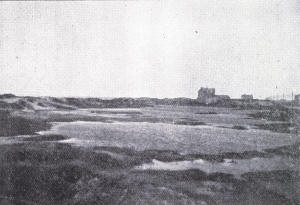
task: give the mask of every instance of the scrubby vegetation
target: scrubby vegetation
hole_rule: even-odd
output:
[[[260,129],[270,130],[275,132],[286,133],[293,133],[297,134],[299,132],[300,128],[300,114],[299,110],[295,109],[288,108],[281,105],[276,105],[273,107],[269,107],[269,109],[258,111],[254,113],[248,114],[249,117],[256,119],[263,119],[269,121],[279,121],[273,123],[269,122],[261,124],[255,124],[256,127]]]
[[[299,127],[294,123],[269,123],[267,124],[256,124],[255,126],[259,128],[260,129],[270,130],[271,131],[283,133],[298,133]]]
[[[29,119],[17,116],[12,116],[9,111],[4,111],[0,110],[0,137],[3,136],[8,136],[21,135],[32,134],[38,131],[48,129],[50,128],[50,126],[45,120],[35,119]]]
[[[290,121],[293,117],[294,113],[290,110],[287,110],[272,109],[268,110],[265,110],[257,112],[253,114],[249,114],[249,116],[258,119],[264,119],[272,121]]]
[[[210,115],[219,114],[216,112],[211,112],[213,111],[209,112],[198,112],[194,114],[205,115],[207,114]]]
[[[171,152],[148,152],[138,152],[128,149],[109,147],[82,148],[60,143],[46,142],[28,142],[19,144],[0,146],[0,204],[43,204],[48,205],[61,204],[65,205],[104,204],[225,204],[297,204],[297,197],[291,194],[286,196],[284,191],[277,188],[278,183],[291,187],[299,178],[299,172],[285,171],[249,173],[243,175],[242,179],[238,179],[229,174],[218,173],[208,174],[199,170],[171,171],[158,171],[150,170],[140,171],[132,169],[137,165],[147,161],[152,158],[154,153],[158,156]]]
[[[247,130],[247,127],[240,125],[236,125],[232,127],[232,129],[243,130]]]

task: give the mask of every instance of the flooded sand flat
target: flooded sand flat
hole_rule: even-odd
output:
[[[255,150],[260,151],[264,149],[277,147],[279,146],[292,144],[298,141],[298,136],[278,133],[274,133],[269,131],[253,129],[245,130],[238,130],[218,127],[217,125],[200,125],[196,126],[169,124],[165,123],[131,122],[112,122],[108,123],[102,122],[86,122],[78,121],[72,122],[55,123],[51,130],[39,133],[42,134],[59,134],[67,136],[74,140],[66,141],[81,145],[87,145],[91,144],[95,146],[119,146],[131,148],[138,150],[156,149],[167,150],[174,150],[183,153],[199,153],[216,154],[226,152],[239,152]]]

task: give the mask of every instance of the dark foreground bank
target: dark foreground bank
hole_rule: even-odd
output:
[[[226,153],[222,155],[192,156],[180,156],[177,152],[157,150],[139,152],[131,149],[112,147],[103,147],[85,148],[77,147],[67,144],[52,142],[62,137],[54,136],[51,143],[51,136],[47,136],[46,141],[32,138],[26,139],[26,142],[16,144],[0,146],[0,204],[22,204],[26,205],[35,204],[74,204],[78,205],[89,204],[273,204],[299,204],[299,191],[300,179],[298,171],[284,170],[279,170],[267,172],[251,172],[243,174],[239,179],[230,174],[218,173],[208,173],[198,170],[169,171],[157,170],[137,170],[133,168],[150,161],[154,158],[164,161],[172,161],[181,158],[195,158],[199,157],[218,162],[230,157],[235,158],[248,158],[255,157],[261,153],[252,154],[246,153],[242,154]],[[300,155],[299,144],[288,146],[267,150],[264,157],[270,157],[274,155],[282,155],[297,159]]]

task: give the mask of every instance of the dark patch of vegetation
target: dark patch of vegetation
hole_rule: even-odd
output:
[[[57,104],[52,104],[49,106],[56,108],[56,109],[69,110],[76,110],[76,108],[70,107],[72,106]]]
[[[217,126],[215,127],[222,128],[226,128],[227,129],[232,127],[222,126]]]
[[[38,97],[25,97],[24,100],[25,98],[27,102],[28,101],[32,103],[33,103],[38,100]]]
[[[110,204],[111,202],[121,200],[124,191],[129,188],[134,190],[134,185],[129,182],[124,181],[124,176],[120,177],[118,173],[124,171],[127,166],[132,167],[136,165],[135,157],[131,158],[117,159],[106,153],[97,152],[102,148],[95,149],[84,149],[66,144],[52,143],[42,143],[32,142],[34,143],[18,144],[4,146],[0,146],[0,204],[3,198],[14,204],[18,204],[25,202],[36,204],[91,204],[92,202],[98,204]],[[117,171],[117,173],[112,174],[112,170]]]
[[[159,170],[153,170],[135,171],[138,172],[142,172],[147,174],[151,176],[158,176],[158,175],[162,176],[162,180],[165,181],[207,181],[228,182],[233,182],[238,181],[231,174],[217,173],[208,174],[198,169],[190,169],[186,170],[175,171]]]
[[[209,112],[198,112],[194,114],[205,115],[210,115],[219,114],[216,112],[211,112],[213,111]]]
[[[202,125],[206,125],[206,123],[198,121],[175,121],[174,124],[179,125],[186,125],[195,126]]]
[[[65,98],[65,102],[63,103],[70,105],[75,106],[79,108],[137,108],[151,106],[147,102],[131,98],[116,98],[107,100],[96,98]]]
[[[89,121],[94,122],[98,121],[99,122],[104,122],[108,123],[111,122],[111,119],[109,118],[98,116],[88,116],[84,115],[70,114],[54,114],[47,117],[47,119],[48,122],[65,122],[82,121]]]
[[[153,170],[135,171],[138,172],[142,172],[148,175],[156,176],[161,175],[163,181],[175,181],[173,180],[180,181],[193,181],[195,180],[200,181],[198,180],[203,181],[207,180],[208,175],[204,172],[200,170],[196,169],[188,169],[190,170],[176,171],[158,170]]]
[[[151,159],[156,159],[160,161],[168,162],[173,161],[178,161],[187,159],[188,158],[184,155],[181,155],[178,153],[174,151],[168,150],[146,150],[138,153],[138,156],[140,156],[142,160],[142,161],[146,161],[150,162],[153,160]]]
[[[298,190],[300,179],[300,174],[298,171],[286,170],[274,170],[276,171],[262,172],[251,172],[243,174],[242,177],[251,187],[256,187],[258,193],[263,194],[267,194],[274,197],[272,198],[277,201],[278,205],[280,200],[282,204],[295,204],[295,205],[300,203],[300,199],[299,195]],[[268,187],[268,190],[261,190],[260,187]],[[242,189],[245,189],[245,186],[241,186]]]
[[[291,120],[292,116],[293,116],[292,113],[286,110],[272,109],[270,110],[266,110],[260,111],[256,113],[252,114],[248,114],[248,116],[257,119],[264,119],[272,121],[283,121],[287,122]]]
[[[125,160],[128,158],[117,159],[112,156],[108,153],[96,152],[91,149],[82,148],[78,147],[74,147],[69,144],[53,143],[45,141],[46,142],[32,142],[24,144],[19,144],[11,145],[9,151],[4,145],[0,146],[0,151],[2,154],[0,159],[7,162],[12,163],[26,162],[29,161],[33,164],[53,163],[58,164],[64,162],[69,162],[74,160],[78,160],[89,164],[89,166],[97,166],[103,170],[107,169],[116,168],[124,168],[130,166],[134,166],[133,162]]]
[[[272,121],[280,121],[289,122],[293,120],[298,116],[300,115],[300,111],[296,109],[292,109],[283,105],[279,104],[273,104],[273,106],[269,106],[260,111],[255,113],[249,114],[249,117],[257,119],[264,119]]]
[[[37,105],[42,107],[46,107],[46,105],[40,102],[38,103],[37,104]]]
[[[298,129],[300,129],[295,125],[297,124],[291,123],[269,123],[267,124],[255,124],[256,127],[260,129],[269,130],[274,132],[285,133],[298,133]]]
[[[247,130],[249,129],[245,126],[239,125],[235,125],[231,127],[223,126],[216,126],[219,128],[233,129],[240,130]]]
[[[288,196],[284,194],[284,188],[281,187],[277,190],[272,190],[269,188],[270,184],[266,184],[260,183],[259,184],[257,180],[242,180],[234,184],[234,188],[232,192],[230,192],[230,198],[225,199],[225,204],[249,204],[272,205],[285,205],[298,204],[292,199],[288,198]],[[267,174],[270,172],[264,172]],[[281,186],[285,186],[282,183]]]
[[[20,143],[7,146],[5,145],[0,146],[1,157],[0,158],[1,162],[6,163],[10,163],[14,164],[22,162],[28,162],[31,164],[37,164],[35,165],[46,163],[54,163],[56,164],[62,162],[70,161],[80,157],[81,153],[80,149],[74,148],[70,145],[66,144],[54,143],[30,142],[32,143]]]
[[[12,110],[19,110],[23,109],[23,106],[19,105],[21,104],[15,103],[9,103],[1,101],[0,102],[0,107],[1,109]]]
[[[169,150],[151,150],[137,151],[132,149],[119,147],[98,147],[92,148],[96,151],[105,151],[118,154],[129,157],[134,157],[136,163],[131,164],[130,166],[136,165],[147,162],[151,162],[153,158],[154,159],[165,162],[188,160],[202,159],[207,161],[216,162],[224,162],[224,159],[241,159],[264,158],[269,158],[275,155],[285,156],[296,157],[300,156],[299,144],[292,144],[294,145],[289,145],[271,149],[266,149],[262,152],[256,151],[232,152],[227,152],[219,154],[192,154],[182,155],[175,151]]]
[[[115,121],[124,122],[141,122],[158,123],[168,123],[173,124],[173,119],[171,118],[161,118],[149,116],[131,115],[130,116],[129,118],[119,118],[115,117],[107,118],[104,117],[104,119]]]
[[[56,141],[68,139],[68,137],[61,135],[36,135],[34,136],[23,138],[23,141]]]
[[[104,111],[91,111],[92,113],[103,114],[120,114],[135,115],[139,115],[143,114],[142,112],[134,111],[108,111],[102,110]]]
[[[243,174],[242,177],[248,180],[254,181],[257,180],[269,181],[290,182],[295,182],[299,181],[300,177],[299,173],[297,171],[287,170],[275,170],[277,171],[263,172],[251,172]]]
[[[299,132],[300,124],[300,117],[299,119],[300,114],[299,110],[287,108],[279,104],[276,104],[272,107],[267,108],[269,109],[262,110],[258,112],[250,114],[247,115],[250,117],[256,119],[264,119],[270,121],[280,121],[280,123],[273,123],[255,124],[256,127],[260,129],[269,130],[274,132],[285,133],[292,133],[296,134]]]
[[[240,125],[236,125],[232,127],[232,129],[243,130],[247,130],[247,127]]]
[[[220,162],[224,162],[224,159],[250,159],[258,157],[266,158],[267,157],[271,157],[272,155],[268,153],[261,152],[255,151],[246,151],[244,152],[239,153],[237,152],[227,152],[219,154],[214,155],[202,154],[190,154],[183,157],[186,159],[199,159],[199,158],[207,161]]]
[[[207,180],[215,181],[219,182],[223,182],[228,183],[235,182],[239,181],[231,174],[221,173],[216,172],[218,173],[213,173],[208,175],[207,178]]]
[[[10,103],[2,101],[0,101],[0,107],[1,109],[10,110],[19,110],[28,109],[32,110],[34,109],[30,103],[29,103],[24,99],[26,98],[21,98],[23,99],[20,99],[14,102]]]
[[[270,190],[264,185],[256,182],[262,179],[267,182],[286,183],[297,179],[294,173],[276,172],[247,173],[243,175],[243,180],[236,179],[231,174],[217,173],[208,174],[200,170],[195,169],[180,171],[147,170],[143,171],[131,170],[136,165],[146,162],[154,156],[163,156],[167,157],[172,155],[179,156],[177,152],[165,150],[147,150],[141,152],[126,148],[112,147],[81,148],[65,144],[49,142],[28,142],[11,145],[0,145],[0,203],[23,204],[61,204],[65,205],[74,204],[80,205],[89,204],[158,204],[166,202],[171,204],[198,203],[217,204],[221,203],[234,204],[249,203],[260,204],[291,204],[291,201],[282,195]],[[222,157],[230,158],[249,157],[257,155],[257,153],[242,154],[232,153],[226,153]],[[211,190],[212,194],[202,193],[199,189]],[[205,182],[216,185],[205,185]],[[115,154],[124,158],[115,157]],[[192,157],[187,155],[184,157]]]
[[[52,97],[51,100],[56,103],[62,103],[62,104],[66,102],[62,99],[54,97]]]
[[[59,204],[74,196],[76,192],[76,182],[81,178],[89,175],[92,173],[88,169],[74,161],[80,157],[80,152],[67,145],[49,144],[30,144],[26,143],[6,146],[0,146],[0,173],[1,177],[0,184],[0,196],[6,196],[6,200],[8,200],[14,204]]]
[[[0,95],[0,99],[11,98],[18,97],[13,94],[7,93],[9,94],[2,94]]]
[[[22,99],[17,102],[17,103],[21,105],[23,108],[24,110],[26,108],[30,110],[34,110],[33,106],[26,101],[25,99]]]
[[[136,151],[132,149],[127,148],[111,147],[97,147],[96,150],[103,150],[124,155],[132,157],[136,157],[135,159],[139,164],[143,162],[150,162],[154,159],[165,162],[166,162],[201,159],[212,162],[224,162],[224,159],[250,159],[259,157],[263,158],[267,158],[271,157],[275,154],[281,155],[281,153],[273,151],[266,150],[266,152],[252,151],[248,151],[237,153],[239,152],[227,152],[219,154],[188,154],[184,155],[172,150],[152,150]],[[273,150],[281,149],[285,149],[290,152],[297,148],[297,145],[293,145],[293,149],[288,147],[277,148]]]
[[[296,157],[300,156],[300,150],[299,148],[300,144],[292,144],[294,145],[289,145],[275,148],[271,149],[266,149],[262,152],[256,151],[232,152],[227,152],[219,154],[188,154],[184,155],[172,150],[150,150],[138,151],[131,149],[127,148],[115,147],[97,147],[93,149],[98,150],[103,150],[128,156],[132,157],[136,157],[135,159],[137,163],[136,165],[142,163],[146,162],[150,162],[154,159],[165,162],[177,161],[190,160],[201,159],[212,162],[224,162],[224,159],[241,159],[264,158],[270,158],[274,156],[274,155]]]
[[[48,129],[50,126],[45,120],[35,119],[28,119],[21,117],[17,116],[13,116],[7,111],[1,111],[0,109],[0,137],[2,136],[6,136],[25,135],[34,134],[35,132]]]
[[[277,155],[286,156],[295,158],[299,158],[300,156],[300,143],[296,143],[296,144],[284,146],[279,147],[270,149],[266,149],[265,152],[266,152]]]

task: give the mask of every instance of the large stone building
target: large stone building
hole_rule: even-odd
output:
[[[215,104],[221,102],[227,101],[231,99],[230,98],[228,95],[215,95],[215,88],[207,88],[201,87],[198,92],[198,96],[197,99],[200,103],[207,104]]]
[[[241,99],[247,102],[252,102],[253,100],[253,95],[252,95],[245,94],[241,96]]]

